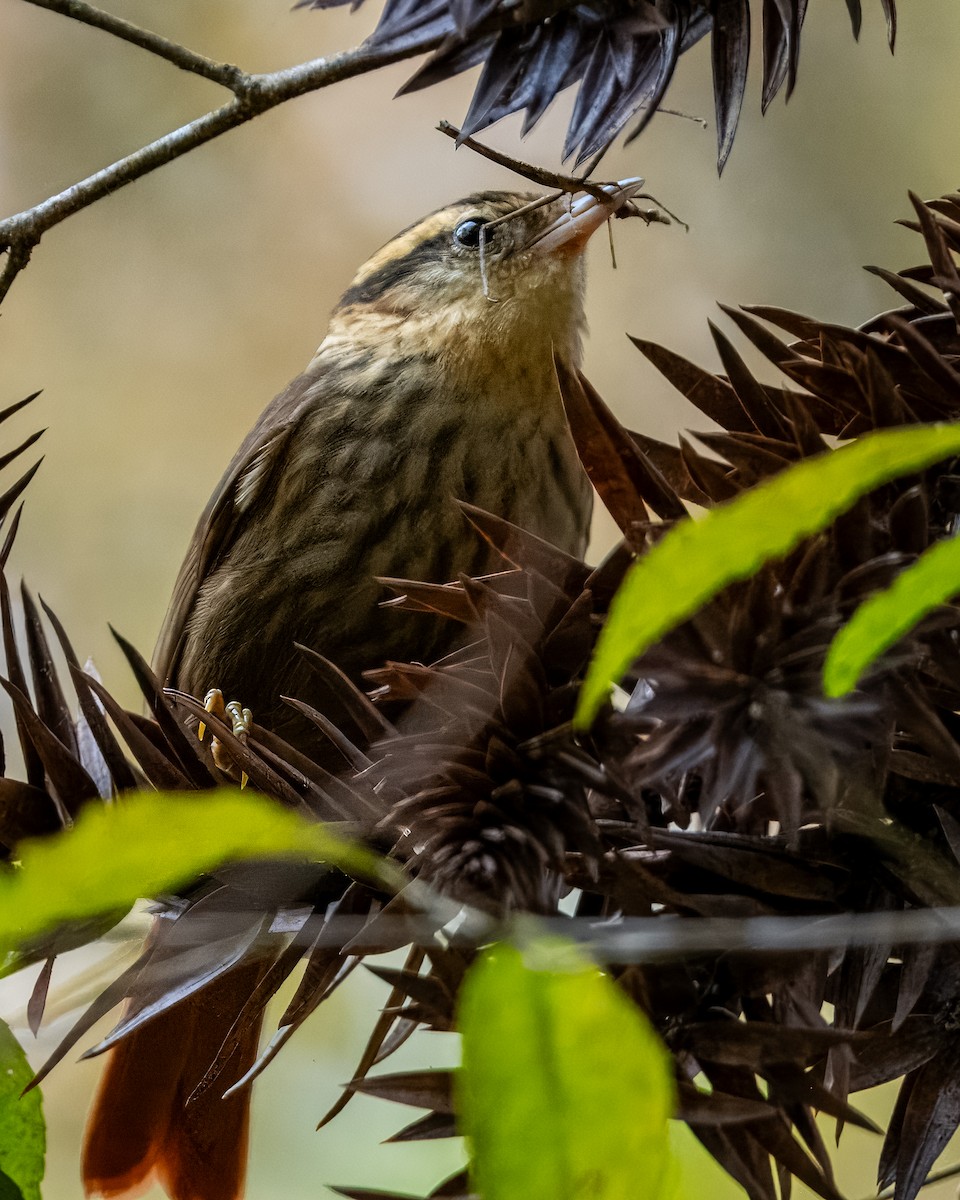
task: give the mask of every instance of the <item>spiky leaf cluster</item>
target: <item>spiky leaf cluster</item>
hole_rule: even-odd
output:
[[[732,147],[744,96],[750,52],[750,0],[593,0],[575,5],[549,0],[517,3],[513,0],[388,0],[368,45],[388,53],[427,39],[440,38],[440,45],[401,91],[410,92],[435,84],[483,63],[483,69],[463,124],[463,136],[474,135],[511,113],[523,112],[523,133],[532,129],[561,90],[579,85],[563,149],[564,159],[574,155],[577,165],[599,153],[642,111],[630,138],[642,131],[665,97],[680,55],[710,33],[719,163],[721,170]],[[788,97],[796,81],[806,0],[765,0],[762,5],[763,111],[785,85]],[[896,32],[895,0],[880,0],[892,50]],[[860,0],[846,0],[855,38],[859,34],[862,16]],[[300,0],[299,6],[322,9],[342,4],[348,0]]]
[[[644,355],[720,428],[670,446],[625,430],[582,376],[561,371],[562,392],[585,465],[625,540],[594,570],[492,516],[469,509],[466,516],[505,558],[501,574],[447,584],[391,580],[396,607],[437,612],[465,627],[462,648],[438,664],[388,664],[373,671],[364,695],[314,651],[304,651],[350,720],[342,726],[292,700],[327,736],[340,771],[314,763],[257,725],[243,739],[189,696],[165,693],[135,650],[122,642],[151,716],[126,712],[78,657],[50,611],[81,714],[73,717],[40,616],[25,593],[26,655],[15,640],[6,585],[1,590],[8,680],[28,778],[0,783],[2,843],[58,829],[83,806],[142,785],[200,791],[222,781],[224,757],[277,802],[348,824],[439,892],[491,912],[553,912],[563,891],[580,888],[577,916],[614,923],[622,917],[682,918],[901,912],[960,901],[960,614],[953,605],[937,611],[878,664],[849,699],[827,702],[819,679],[827,644],[857,602],[955,527],[960,505],[955,462],[874,491],[824,534],[722,594],[634,663],[624,705],[606,710],[588,738],[571,731],[574,696],[611,599],[629,564],[692,504],[713,505],[838,439],[880,428],[960,415],[960,195],[916,208],[930,263],[887,278],[907,303],[855,330],[768,308],[727,312],[785,382],[761,383],[726,336],[715,332],[724,374],[715,375],[654,344],[637,342]],[[828,1200],[838,1195],[815,1111],[871,1130],[849,1097],[879,1083],[900,1079],[899,1099],[879,1155],[879,1180],[910,1200],[960,1120],[960,1043],[956,1015],[960,951],[880,941],[814,953],[717,951],[608,967],[662,1034],[676,1063],[682,1117],[717,1160],[757,1200],[771,1200],[797,1179]],[[369,1075],[419,1028],[453,1029],[458,989],[474,953],[469,939],[432,937],[444,918],[414,894],[390,897],[332,870],[271,865],[225,868],[160,906],[169,915],[138,961],[95,1002],[54,1056],[55,1063],[124,997],[122,1021],[94,1053],[150,1020],[176,1020],[177,1004],[229,970],[249,982],[249,999],[212,1062],[198,1064],[198,1091],[231,1085],[230,1060],[272,995],[305,957],[305,972],[255,1075],[368,953],[410,945],[404,968],[371,967],[392,989],[342,1102],[359,1090],[428,1110],[393,1140],[454,1135],[450,1077],[438,1072]],[[53,956],[92,933],[60,930],[24,956],[47,960],[31,1002],[31,1021],[40,1022]],[[466,1197],[470,1184],[460,1174],[432,1194]],[[27,477],[2,499],[8,510]]]
[[[580,763],[593,767],[568,732],[542,742],[545,733],[565,726],[572,716],[575,692],[572,682],[584,668],[591,648],[589,609],[591,577],[582,564],[522,531],[474,510],[472,520],[528,567],[439,589],[399,580],[403,607],[436,612],[462,620],[477,639],[432,669],[395,665],[372,674],[388,697],[418,698],[418,707],[403,721],[400,733],[379,746],[376,769],[383,774],[392,800],[383,825],[400,832],[411,865],[435,882],[479,903],[544,912],[554,912],[562,889],[565,857],[573,851],[597,858],[602,850],[589,812]],[[566,581],[576,600],[561,585]]]

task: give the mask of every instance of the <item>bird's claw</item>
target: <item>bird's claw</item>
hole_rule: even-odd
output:
[[[233,735],[245,745],[253,722],[253,715],[250,709],[241,706],[240,702],[236,700],[225,702],[222,691],[217,688],[211,688],[204,697],[204,707],[206,711],[224,722],[230,724]],[[236,767],[226,748],[215,736],[211,743],[211,751],[216,767],[225,774],[236,777]],[[205,723],[201,722],[198,728],[198,736],[202,742],[206,731]],[[248,780],[247,773],[240,771],[240,787],[245,787]]]
[[[233,733],[237,738],[244,742],[246,741],[253,722],[253,716],[251,710],[240,705],[239,701],[229,701],[225,706],[225,710],[230,719]]]

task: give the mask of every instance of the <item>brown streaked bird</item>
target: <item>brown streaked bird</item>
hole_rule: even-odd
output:
[[[584,193],[535,206],[531,194],[486,191],[446,206],[396,236],[361,268],[332,316],[329,331],[307,369],[269,405],[241,446],[202,515],[178,578],[156,655],[157,672],[167,683],[200,696],[214,686],[252,708],[258,722],[309,753],[314,733],[280,698],[281,692],[313,702],[313,679],[294,643],[311,645],[359,682],[362,671],[386,659],[428,661],[447,648],[448,631],[412,614],[379,612],[382,575],[441,582],[493,568],[498,560],[469,528],[455,500],[468,500],[580,556],[586,545],[592,498],[565,420],[553,358],[579,363],[583,330],[584,248],[591,234],[640,189],[641,179],[606,185],[606,204]],[[229,1078],[188,1101],[257,980],[260,966],[250,962],[143,1025],[112,1049],[87,1128],[82,1173],[88,1195],[133,1196],[157,1180],[174,1200],[239,1200],[244,1187],[249,1087],[223,1101],[224,1088],[247,1072],[257,1053],[258,1022],[231,1059]]]

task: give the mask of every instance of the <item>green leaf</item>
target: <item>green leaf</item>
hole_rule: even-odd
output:
[[[936,543],[925,552],[914,565],[904,570],[888,588],[877,592],[859,606],[848,623],[837,633],[830,646],[823,670],[824,690],[828,697],[839,697],[853,689],[865,669],[902,637],[932,609],[960,594],[960,537],[955,536]]]
[[[22,1091],[33,1078],[33,1073],[19,1044],[5,1023],[0,1020],[0,1176],[6,1177],[0,1184],[0,1198],[22,1196],[24,1200],[40,1200],[40,1183],[43,1177],[46,1138],[41,1095],[37,1088],[21,1098]]]
[[[502,943],[483,953],[466,977],[461,992],[458,1021],[463,1043],[463,1065],[456,1078],[460,1125],[470,1144],[476,1185],[485,1200],[659,1200],[671,1173],[668,1122],[676,1107],[671,1057],[640,1012],[607,976],[583,959],[574,947],[557,939],[543,939],[524,952]]]
[[[74,828],[58,835],[24,841],[18,847],[18,864],[0,872],[0,947],[10,949],[61,922],[74,922],[110,911],[129,908],[136,899],[170,891],[223,862],[276,856],[327,862],[397,888],[401,878],[396,868],[363,848],[338,837],[328,827],[308,821],[262,796],[236,788],[204,793],[146,793],[121,800],[110,806],[88,805]]]
[[[960,451],[960,425],[953,423],[881,431],[797,464],[699,518],[680,521],[631,568],[613,602],[582,689],[575,720],[579,728],[588,726],[605,700],[609,688],[646,649],[732,582],[750,577],[769,559],[785,556],[805,537],[826,527],[861,496],[892,478],[921,470]]]

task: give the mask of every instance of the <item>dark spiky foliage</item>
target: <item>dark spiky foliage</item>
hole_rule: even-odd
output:
[[[429,670],[397,666],[373,673],[387,695],[422,696],[430,710],[414,712],[407,723],[417,726],[382,744],[376,766],[388,782],[391,802],[385,825],[407,829],[411,865],[438,880],[457,881],[457,894],[479,903],[552,913],[560,899],[566,855],[575,851],[598,858],[602,850],[589,813],[585,784],[574,768],[585,757],[568,734],[541,747],[540,737],[571,720],[576,692],[570,681],[584,668],[591,646],[583,604],[575,612],[560,583],[576,579],[578,595],[586,574],[582,565],[551,547],[480,512],[472,514],[479,527],[508,538],[512,548],[527,543],[540,564],[481,581],[464,580],[458,589],[445,589],[438,606],[430,589],[403,582],[403,607],[451,610],[482,638]],[[563,765],[558,751],[561,747],[570,763]],[[431,717],[441,708],[440,722]]]
[[[86,803],[139,786],[204,790],[223,779],[209,747],[211,733],[260,791],[311,814],[337,814],[439,891],[487,910],[553,912],[565,891],[578,887],[581,918],[812,915],[917,909],[960,902],[960,610],[940,608],[876,666],[849,699],[825,701],[819,677],[829,639],[859,601],[958,523],[960,474],[954,461],[873,492],[824,534],[720,595],[633,665],[623,706],[606,710],[588,738],[573,736],[569,723],[577,687],[611,599],[630,562],[693,504],[711,506],[840,438],[883,427],[960,417],[960,193],[915,208],[930,262],[900,274],[878,271],[907,303],[855,330],[770,308],[725,311],[786,382],[760,382],[724,333],[714,331],[724,373],[716,376],[661,347],[637,340],[639,350],[718,427],[671,446],[625,430],[582,376],[561,372],[563,396],[585,465],[625,540],[594,570],[491,515],[468,508],[466,517],[504,556],[500,574],[448,583],[390,580],[391,606],[436,612],[465,627],[462,649],[434,665],[389,663],[370,673],[371,694],[361,694],[314,650],[304,650],[351,719],[342,729],[300,704],[336,747],[344,768],[334,776],[256,726],[245,743],[212,716],[202,743],[186,725],[203,711],[195,698],[163,693],[144,661],[121,640],[152,715],[125,712],[77,658],[55,616],[46,610],[79,700],[80,718],[71,715],[37,609],[25,592],[26,665],[15,642],[6,585],[1,589],[9,691],[26,764],[26,781],[0,784],[2,844],[57,829]],[[658,1027],[675,1058],[682,1116],[713,1157],[757,1200],[772,1200],[796,1178],[828,1200],[838,1195],[814,1112],[872,1130],[850,1095],[898,1079],[899,1097],[879,1155],[878,1179],[911,1200],[960,1119],[960,1044],[956,1016],[960,950],[882,943],[827,952],[703,953],[650,964],[607,964],[625,991]],[[179,915],[75,1025],[54,1063],[124,996],[131,1000],[119,1026],[95,1051],[115,1043],[152,1012],[166,1011],[242,961],[251,963],[249,999],[200,1086],[214,1085],[248,1026],[304,956],[307,966],[258,1072],[368,953],[409,946],[403,967],[370,966],[392,989],[351,1082],[327,1121],[358,1091],[427,1109],[393,1141],[454,1135],[450,1080],[445,1072],[370,1074],[419,1028],[453,1029],[457,993],[475,947],[430,938],[430,913],[411,940],[410,925],[382,918],[416,916],[413,898],[383,896],[334,872],[273,867],[223,868],[166,908]],[[92,931],[60,930],[24,956],[48,961],[31,1002],[31,1021],[40,1021],[52,957]],[[218,940],[206,962],[188,951],[215,914]],[[461,1173],[430,1194],[466,1198],[470,1185]],[[30,473],[2,498],[8,511]],[[344,1189],[344,1196],[390,1199],[386,1194]]]
[[[523,133],[532,129],[561,90],[580,85],[562,153],[579,164],[599,153],[640,113],[630,138],[642,131],[665,97],[680,55],[710,33],[719,163],[721,170],[732,148],[745,91],[750,49],[750,0],[591,0],[574,6],[554,0],[532,4],[500,0],[388,0],[368,45],[388,53],[427,38],[442,38],[440,46],[401,90],[409,92],[430,86],[480,64],[484,66],[461,132],[466,138],[515,112],[524,113]],[[762,5],[763,111],[785,85],[788,97],[796,81],[806,0],[764,0]],[[896,33],[895,0],[880,0],[892,50]],[[846,0],[854,36],[859,36],[862,16],[860,0]],[[300,0],[298,7],[329,8],[348,0]],[[356,8],[362,0],[349,0]]]

